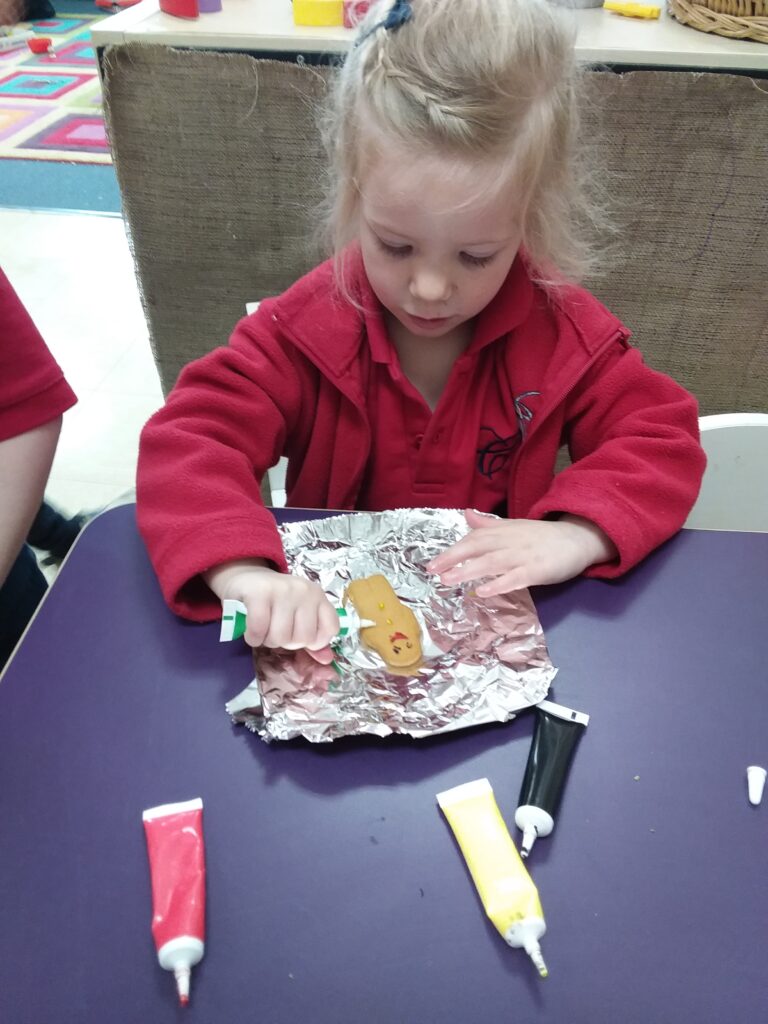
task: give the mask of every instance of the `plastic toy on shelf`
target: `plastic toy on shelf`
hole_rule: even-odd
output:
[[[0,27],[0,53],[7,52],[17,48],[24,47],[30,39],[34,38],[34,32],[26,30],[18,30],[10,28]]]

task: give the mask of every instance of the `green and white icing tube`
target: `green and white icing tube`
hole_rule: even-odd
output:
[[[220,634],[220,642],[230,641],[242,637],[245,632],[247,611],[245,605],[238,600],[224,599],[222,603],[222,616]]]
[[[246,631],[247,609],[242,602],[226,598],[222,603],[222,616],[220,634],[220,642],[230,641],[242,637]],[[340,628],[336,639],[340,640],[363,628],[376,625],[372,620],[365,619],[361,620],[353,608],[340,607],[336,609],[340,623]]]

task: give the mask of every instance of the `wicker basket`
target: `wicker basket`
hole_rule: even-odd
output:
[[[713,33],[732,38],[749,39],[768,44],[768,0],[695,0],[669,0],[669,11],[678,21],[701,31]]]

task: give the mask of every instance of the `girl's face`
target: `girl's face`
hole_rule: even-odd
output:
[[[359,236],[363,261],[371,287],[383,306],[413,335],[420,338],[440,338],[478,315],[496,294],[508,274],[520,245],[520,233],[507,190],[496,189],[497,170],[425,157],[412,157],[393,149],[369,159],[360,189]]]

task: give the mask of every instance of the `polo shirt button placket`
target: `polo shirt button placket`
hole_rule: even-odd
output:
[[[418,433],[414,438],[413,443],[414,447],[418,452],[421,448],[424,437],[423,433]]]

